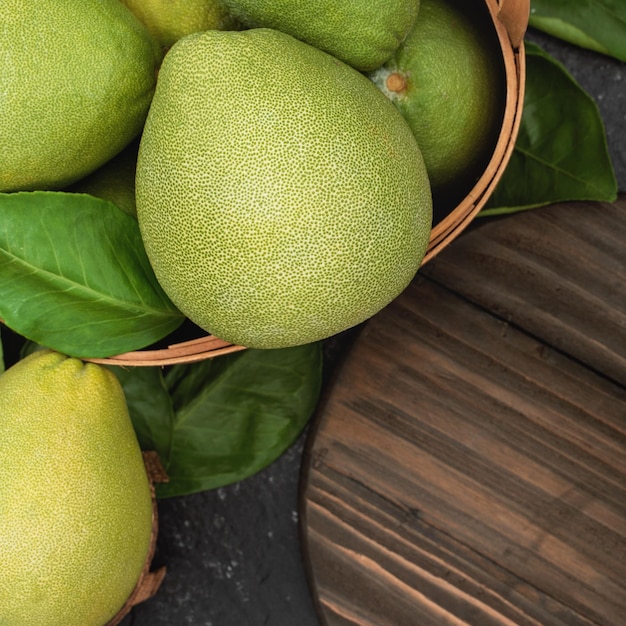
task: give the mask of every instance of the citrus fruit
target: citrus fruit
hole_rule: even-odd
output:
[[[0,4],[0,91],[3,97],[0,113],[0,191],[7,191],[62,188],[83,177],[110,159],[141,132],[155,86],[155,73],[161,58],[161,49],[129,9],[117,0],[3,0]]]
[[[146,251],[161,285],[181,311],[195,324],[225,340],[250,347],[277,348],[317,341],[362,322],[386,305],[408,285],[419,267],[429,240],[432,214],[430,188],[420,151],[408,125],[390,101],[364,75],[330,55],[281,32],[269,29],[236,31],[209,31],[179,40],[166,55],[139,148],[136,181],[137,214]]]
[[[149,551],[152,523],[152,503],[150,487],[140,450],[129,417],[124,395],[116,376],[102,366],[84,362],[44,349],[26,357],[5,371],[0,377],[0,551],[2,557],[2,574],[0,578],[0,623],[7,626],[103,626],[120,610],[136,585]]]
[[[454,204],[464,197],[484,170],[493,151],[502,122],[506,86],[501,56],[490,17],[476,7],[457,0],[421,0],[419,15],[414,28],[389,61],[368,75],[396,105],[411,127],[423,154],[433,191],[435,206],[439,203]]]
[[[221,0],[121,0],[140,20],[151,34],[165,50],[170,47],[176,40],[193,33],[212,29],[227,30],[239,28],[237,22],[223,5]]]
[[[129,215],[136,217],[135,186],[135,174],[139,139],[137,138],[112,159],[90,174],[64,190],[74,193],[84,193],[113,202],[116,206]]]
[[[421,0],[344,0],[340,2],[333,0],[319,0],[314,3],[307,0],[222,0],[240,22],[250,28],[266,27],[282,31],[323,50],[333,55],[360,70],[372,70],[387,60],[407,35],[415,22]]]

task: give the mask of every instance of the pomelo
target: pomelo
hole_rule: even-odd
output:
[[[68,187],[65,191],[76,193],[84,193],[110,201],[127,214],[136,217],[135,185],[135,175],[139,140],[135,139],[117,155],[95,171]]]
[[[222,0],[236,18],[248,28],[266,27],[282,31],[329,53],[362,71],[375,69],[389,58],[411,30],[418,13],[420,0],[318,0],[314,2],[307,0]]]
[[[1,0],[0,9],[0,90],[2,97],[0,116],[0,191],[60,189],[89,174],[122,150],[132,139],[140,134],[154,90],[162,50],[130,10],[118,0]]]
[[[121,0],[140,20],[151,34],[159,43],[163,49],[169,49],[178,39],[193,33],[212,29],[225,30],[236,29],[240,26],[223,5],[221,0]]]
[[[469,5],[463,0],[421,0],[419,15],[414,28],[389,61],[368,75],[394,103],[411,126],[423,154],[432,188],[436,209],[450,210],[466,195],[484,170],[493,152],[502,123],[506,85],[502,57],[492,21],[485,8]]]
[[[365,76],[334,57],[281,32],[269,29],[252,29],[238,32],[210,31],[180,39],[166,55],[139,148],[136,182],[137,214],[146,250],[161,285],[181,311],[199,326],[225,340],[250,347],[275,348],[317,341],[360,323],[384,307],[406,287],[419,268],[429,240],[432,215],[430,188],[420,150],[405,120],[389,100]]]
[[[116,377],[103,366],[87,363],[44,349],[24,358],[0,375],[0,551],[2,557],[2,574],[0,578],[0,623],[4,626],[103,626],[121,609],[136,585],[149,552],[152,526],[152,502],[149,482],[122,389]]]

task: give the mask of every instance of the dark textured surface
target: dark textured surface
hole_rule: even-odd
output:
[[[297,480],[302,441],[263,473],[228,488],[159,502],[159,511],[161,528],[155,565],[166,565],[167,573],[159,592],[153,599],[137,607],[124,624],[225,626],[230,625],[270,625],[283,626],[317,624],[306,584],[303,579],[297,525]]]
[[[267,470],[239,484],[215,491],[160,502],[161,527],[155,563],[167,565],[168,573],[157,596],[137,608],[123,621],[124,626],[263,626],[315,626],[319,624],[306,580],[297,525],[298,494],[303,436],[292,449]],[[610,150],[621,191],[626,189],[626,64],[560,42],[531,31],[529,36],[562,62],[577,80],[595,99],[605,122]]]

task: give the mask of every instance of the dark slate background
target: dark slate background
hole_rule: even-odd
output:
[[[307,581],[299,539],[298,500],[301,463],[307,435],[306,431],[291,449],[263,472],[240,483],[216,490],[159,502],[160,530],[154,566],[167,566],[167,574],[157,596],[133,609],[122,626],[319,626]],[[563,63],[578,82],[597,102],[606,127],[609,147],[621,191],[626,191],[626,64],[561,42],[532,30],[526,35]],[[328,356],[329,366],[335,365],[338,354],[345,350],[346,341],[343,336],[330,345]]]

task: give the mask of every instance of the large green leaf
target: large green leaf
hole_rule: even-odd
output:
[[[164,337],[181,324],[184,318],[167,297],[157,282],[144,250],[137,222],[110,202],[84,194],[34,191],[0,195],[0,318],[14,331],[34,341],[72,356],[85,357],[102,357],[144,347]]]
[[[532,0],[529,25],[568,42],[626,61],[626,2],[622,0]]]
[[[175,418],[171,400],[164,379],[162,369],[158,367],[149,367],[145,366],[133,367],[107,366],[115,373],[123,387],[135,431],[142,450],[157,450],[163,459],[169,459],[172,430]]]
[[[297,347],[273,350],[249,350],[196,363],[174,366],[164,373],[160,368],[114,368],[125,390],[132,419],[142,448],[156,450],[169,476],[169,483],[156,485],[157,497],[172,497],[215,488],[239,481],[261,470],[281,455],[296,439],[308,421],[317,403],[321,386],[322,351],[319,342]]]
[[[617,183],[608,150],[605,129],[596,103],[578,84],[562,65],[534,43],[526,41],[527,79],[521,125],[514,150],[503,176],[480,215],[508,213],[558,202],[571,200],[614,201],[617,196]]]

